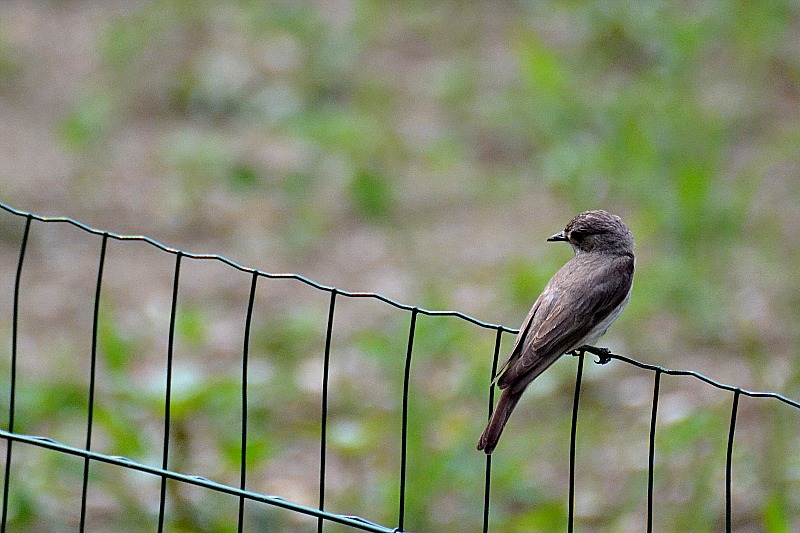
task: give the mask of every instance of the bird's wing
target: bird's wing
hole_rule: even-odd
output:
[[[519,332],[516,337],[514,345],[508,357],[497,372],[494,379],[496,383],[501,376],[508,367],[513,366],[521,354],[524,342],[531,328],[531,325],[538,313],[544,299],[547,299],[541,313],[547,315],[553,302],[553,298],[542,298],[548,293],[545,289],[532,306],[521,327]]]
[[[500,389],[512,386],[516,389],[523,389],[561,355],[577,347],[582,340],[625,299],[631,286],[633,273],[633,258],[622,256],[605,261],[601,268],[596,268],[596,262],[589,263],[578,260],[566,265],[556,274],[543,292],[531,312],[526,328],[519,334],[505,371],[498,381]],[[574,290],[580,286],[585,290]],[[543,298],[547,300],[546,305],[542,303]]]

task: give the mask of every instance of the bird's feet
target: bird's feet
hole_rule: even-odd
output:
[[[596,347],[588,345],[584,345],[568,353],[571,355],[576,356],[587,352],[597,356],[598,357],[597,364],[604,365],[610,362],[612,353],[609,349],[601,347]]]

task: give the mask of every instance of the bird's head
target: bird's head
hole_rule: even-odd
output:
[[[633,254],[634,242],[632,234],[621,218],[602,210],[584,212],[576,216],[569,222],[564,230],[548,238],[549,242],[565,241],[571,244],[576,253],[587,252],[618,254]]]

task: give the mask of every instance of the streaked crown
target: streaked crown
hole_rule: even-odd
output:
[[[563,234],[576,251],[624,254],[632,254],[634,243],[633,235],[620,217],[602,210],[585,211],[574,217],[567,225]]]

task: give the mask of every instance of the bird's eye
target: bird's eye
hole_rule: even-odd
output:
[[[585,236],[585,233],[581,231],[577,230],[574,230],[570,232],[569,236],[570,240],[572,240],[578,242],[582,240]]]

